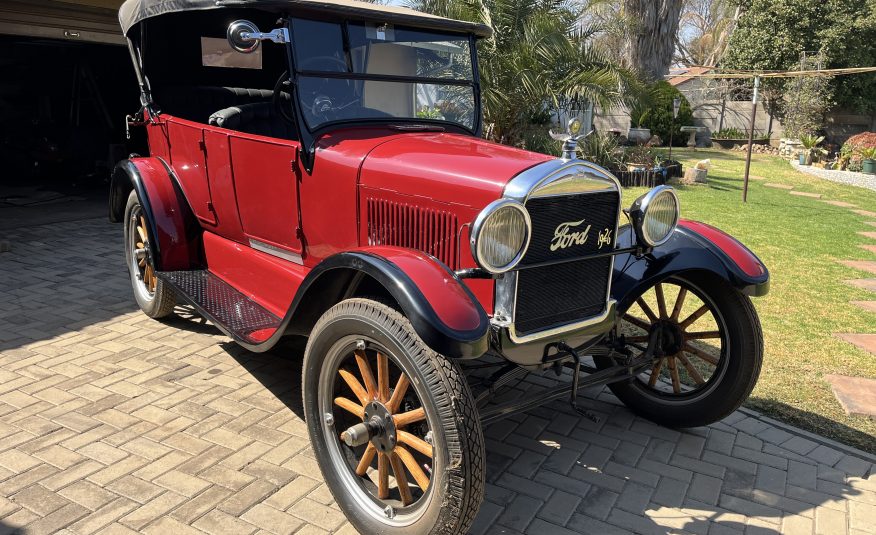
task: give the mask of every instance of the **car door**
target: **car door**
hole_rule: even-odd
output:
[[[302,263],[302,245],[299,218],[298,185],[298,167],[296,163],[297,143],[241,134],[230,136],[229,141],[235,191],[242,229],[249,245],[258,250],[298,263]]]

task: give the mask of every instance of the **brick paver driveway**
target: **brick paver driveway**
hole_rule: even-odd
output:
[[[159,324],[136,311],[124,269],[120,229],[99,219],[16,230],[6,234],[14,250],[0,255],[0,533],[172,533],[352,533],[324,485],[309,447],[299,403],[300,346],[291,345],[268,355],[252,355],[233,346],[211,326],[189,316]],[[587,404],[602,417],[600,424],[579,416],[560,403],[494,425],[487,430],[489,486],[474,532],[554,534],[577,533],[874,533],[876,522],[876,480],[870,458],[741,411],[717,425],[678,433],[634,417],[604,393]]]

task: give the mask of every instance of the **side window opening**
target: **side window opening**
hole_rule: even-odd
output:
[[[213,67],[247,69],[261,70],[263,67],[263,51],[261,47],[252,53],[246,54],[238,52],[231,48],[227,40],[223,38],[207,37],[200,37],[201,47],[202,67]]]

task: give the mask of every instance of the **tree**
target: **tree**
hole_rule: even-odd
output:
[[[547,107],[568,99],[578,102],[590,101],[606,108],[625,102],[628,96],[638,90],[640,85],[633,73],[623,68],[606,53],[594,46],[591,39],[596,29],[578,23],[581,13],[569,2],[557,0],[410,0],[408,6],[428,13],[486,24],[493,29],[492,37],[480,40],[478,45],[484,114],[486,123],[491,126],[491,138],[507,144],[519,145],[533,117],[544,116]]]
[[[749,70],[789,70],[799,68],[802,52],[819,53],[824,59],[823,68],[866,67],[876,65],[876,0],[826,0],[822,2],[801,2],[797,0],[743,0],[738,3],[742,9],[736,28],[729,40],[727,52],[722,63],[722,67]],[[876,74],[837,77],[831,82],[826,98],[834,98],[838,106],[862,113],[876,111]],[[772,96],[773,112],[780,115],[785,111],[781,101],[786,92],[795,86],[795,80],[765,79],[764,90]]]
[[[622,0],[626,19],[634,23],[629,29],[626,47],[627,59],[631,67],[637,70],[652,81],[656,81],[668,73],[673,58],[682,4],[682,0]]]
[[[728,40],[734,29],[736,21],[741,11],[738,6],[733,6],[731,0],[684,0],[676,46],[675,62],[690,66],[716,66],[726,51]]]

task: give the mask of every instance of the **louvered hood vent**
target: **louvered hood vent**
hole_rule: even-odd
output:
[[[422,251],[436,257],[452,269],[457,269],[457,250],[458,220],[456,215],[450,212],[410,205],[383,199],[367,198],[367,230],[368,244],[372,246],[385,245],[409,248]]]

